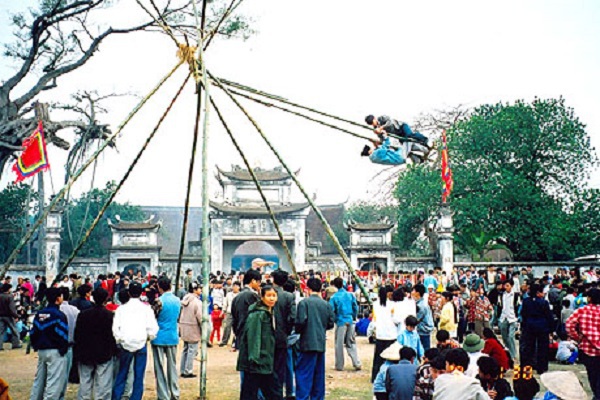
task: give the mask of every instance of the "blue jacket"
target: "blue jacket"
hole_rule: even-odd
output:
[[[372,321],[368,318],[361,318],[356,324],[356,334],[359,336],[366,336],[367,334],[368,327],[371,322]]]
[[[373,383],[373,393],[387,393],[385,384],[386,380],[386,373],[389,367],[396,364],[398,364],[387,360],[381,366],[379,371],[377,374],[375,379]]]
[[[390,165],[400,165],[405,163],[405,160],[402,155],[400,149],[394,150],[390,148],[390,139],[386,138],[381,145],[381,146],[374,150],[370,156],[371,162],[379,164]]]
[[[529,297],[523,301],[520,315],[522,319],[521,327],[524,332],[545,333],[549,333],[553,330],[554,322],[553,315],[550,309],[548,301],[535,297]]]
[[[433,285],[434,291],[436,291],[438,286],[438,282],[436,278],[434,276],[428,275],[427,275],[424,280],[423,286],[424,284],[425,289],[427,289],[429,285]]]
[[[343,288],[341,288],[330,298],[330,303],[334,312],[335,322],[337,325],[352,324],[356,320],[358,312],[358,305],[355,297]]]
[[[417,355],[414,360],[414,364],[418,366],[419,364],[418,358],[421,358],[424,354],[424,349],[421,342],[420,337],[416,330],[410,331],[404,329],[399,335],[397,339],[399,343],[403,346],[410,347],[414,349]]]
[[[417,318],[419,322],[417,326],[417,331],[419,335],[428,335],[433,331],[434,325],[432,314],[432,312],[429,306],[422,297],[420,300],[416,302],[417,314]]]
[[[178,329],[178,320],[181,307],[179,298],[175,296],[172,292],[165,292],[159,297],[162,307],[157,319],[159,330],[156,337],[152,342],[153,345],[164,346],[177,346],[179,342]]]
[[[386,387],[389,400],[412,400],[416,382],[417,366],[406,360],[401,360],[399,363],[388,368],[386,376]]]
[[[54,349],[58,350],[60,355],[66,354],[69,345],[68,338],[68,322],[64,313],[62,313],[56,305],[50,305],[37,313],[34,319],[30,335],[32,347],[36,350],[41,350]]]

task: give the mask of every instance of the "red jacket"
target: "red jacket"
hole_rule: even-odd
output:
[[[495,359],[504,371],[509,371],[509,358],[506,350],[497,340],[491,339],[485,339],[485,345],[482,351],[484,353]]]

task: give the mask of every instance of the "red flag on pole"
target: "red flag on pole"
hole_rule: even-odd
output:
[[[441,175],[443,183],[442,202],[445,203],[453,188],[453,180],[452,173],[449,162],[447,143],[446,132],[447,131],[443,130],[442,135],[441,170]]]
[[[23,141],[23,151],[13,166],[13,171],[17,174],[16,182],[20,182],[26,178],[36,175],[38,172],[46,170],[50,167],[48,160],[45,140],[43,130],[43,126],[40,120],[37,128],[32,135]]]

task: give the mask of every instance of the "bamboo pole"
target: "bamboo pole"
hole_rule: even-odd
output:
[[[254,171],[251,167],[249,162],[229,127],[225,121],[219,109],[216,105],[212,96],[211,96],[210,101],[221,122],[232,142],[242,159],[251,176],[254,183],[259,193],[278,235],[284,249],[285,253],[294,275],[297,275],[297,270],[289,249],[281,231],[280,226],[272,209],[265,195]]]
[[[194,13],[198,30],[198,62],[194,64],[196,75],[197,83],[199,83],[198,70],[198,64],[201,66],[202,85],[198,85],[199,94],[198,101],[200,101],[200,91],[203,85],[205,94],[204,105],[203,134],[202,145],[202,233],[201,237],[202,253],[202,324],[200,358],[199,395],[199,400],[207,400],[207,379],[208,357],[208,341],[209,317],[208,313],[209,299],[209,283],[210,259],[209,254],[210,250],[209,235],[210,226],[209,213],[209,203],[208,192],[209,188],[208,175],[208,156],[209,132],[208,128],[210,104],[209,103],[210,96],[206,71],[204,50],[206,14],[207,0],[203,0],[202,9],[202,19],[200,24],[198,24],[198,13],[196,0],[193,0]]]
[[[191,75],[191,72],[186,78],[169,105],[139,151],[123,177],[118,184],[113,190],[107,200],[103,205],[98,214],[78,244],[74,249],[65,263],[61,268],[57,274],[57,278],[65,272],[77,254],[89,238],[91,234],[118,193],[128,178],[157,132],[187,83]]]
[[[268,146],[291,177],[304,196],[319,219],[328,235],[333,242],[339,254],[342,258],[349,272],[353,277],[357,283],[366,299],[371,305],[371,301],[368,293],[366,289],[352,267],[350,260],[346,254],[331,227],[318,207],[314,203],[297,178],[292,170],[288,166],[277,151],[256,122],[245,109],[224,85],[222,85],[218,78],[209,73],[211,77],[215,82],[219,88],[223,90],[227,95],[245,115],[255,128]]]
[[[10,255],[0,271],[0,279],[4,277],[10,266],[14,261],[21,250],[30,239],[34,232],[45,220],[48,214],[58,203],[81,175],[110,143],[120,134],[123,129],[146,103],[159,89],[175,72],[181,65],[184,62],[180,60],[174,68],[164,77],[158,83],[136,106],[127,116],[124,120],[118,127],[116,131],[106,138],[102,144],[79,169],[75,174],[70,177],[68,182],[56,195],[45,209],[42,214],[29,229],[23,237],[17,246]]]

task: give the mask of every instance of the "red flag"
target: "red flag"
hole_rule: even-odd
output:
[[[13,171],[17,174],[16,182],[20,182],[26,178],[36,175],[38,172],[46,170],[50,167],[48,160],[45,140],[44,137],[42,122],[40,120],[38,126],[32,135],[23,141],[23,151],[13,166]]]
[[[446,132],[444,129],[442,133],[441,171],[441,175],[443,183],[442,201],[445,203],[453,188],[453,180],[452,173],[449,162],[447,144]]]

